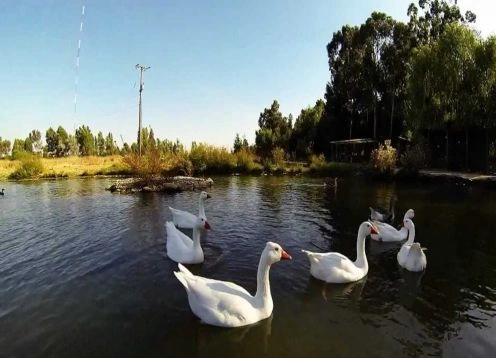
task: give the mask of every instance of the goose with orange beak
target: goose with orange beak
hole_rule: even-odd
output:
[[[408,231],[408,239],[402,246],[400,250],[397,255],[397,259],[400,266],[401,266],[409,271],[416,272],[420,272],[425,270],[427,262],[426,256],[424,252],[428,249],[422,248],[418,242],[414,242],[415,238],[415,226],[412,220],[407,218],[403,221],[403,225]]]
[[[291,256],[279,245],[273,242],[267,242],[260,258],[257,276],[257,293],[253,296],[241,286],[231,282],[216,280],[194,275],[182,265],[178,265],[179,271],[173,272],[186,290],[190,307],[193,313],[205,323],[211,325],[225,327],[237,327],[249,325],[270,317],[273,310],[273,302],[270,289],[269,274],[271,265],[282,260],[292,260]]]
[[[379,234],[379,230],[375,224],[366,220],[359,226],[357,238],[357,257],[355,261],[351,261],[348,257],[336,252],[320,253],[311,252],[306,250],[302,250],[307,256],[310,262],[310,269],[311,275],[317,279],[330,283],[345,283],[358,281],[367,275],[368,271],[368,264],[365,251],[365,241],[366,237],[372,234]]]

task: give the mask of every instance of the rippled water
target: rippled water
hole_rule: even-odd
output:
[[[206,259],[204,264],[193,266],[192,271],[209,277],[234,281],[255,292],[257,262],[267,240],[278,241],[293,257],[293,261],[278,262],[271,270],[271,286],[275,309],[272,317],[253,326],[235,329],[221,329],[200,324],[190,311],[185,292],[172,273],[178,266],[166,257],[164,222],[171,218],[167,206],[196,211],[198,193],[118,195],[103,190],[110,182],[103,179],[67,180],[17,184],[5,182],[6,195],[0,198],[0,356],[60,356],[67,357],[108,356],[263,356],[353,356],[492,356],[496,350],[496,240],[496,192],[481,189],[451,186],[371,183],[356,179],[342,179],[336,192],[323,188],[321,179],[264,177],[217,177],[205,210],[212,228],[202,239]],[[417,239],[427,248],[428,265],[425,274],[407,274],[398,269],[395,257],[400,245],[367,241],[366,249],[370,268],[366,279],[350,285],[327,285],[310,277],[308,262],[299,249],[319,251],[335,250],[354,258],[357,226],[367,217],[369,204],[386,205],[393,192],[399,196],[399,217],[407,208],[415,208]]]

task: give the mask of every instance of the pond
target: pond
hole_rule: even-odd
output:
[[[185,291],[173,274],[178,265],[167,258],[165,222],[172,218],[167,206],[198,212],[198,193],[118,195],[103,190],[112,182],[108,179],[81,179],[20,183],[3,183],[7,194],[0,198],[0,350],[2,356],[53,356],[76,357],[99,356],[141,356],[182,357],[211,355],[256,357],[347,356],[491,356],[496,350],[496,219],[496,191],[452,185],[377,183],[357,178],[341,178],[336,191],[324,188],[323,180],[299,177],[216,177],[205,207],[212,230],[201,236],[206,262],[189,267],[194,273],[217,279],[235,281],[254,294],[258,260],[267,240],[278,242],[294,259],[273,265],[270,276],[275,311],[269,319],[245,328],[223,329],[204,325],[191,313]],[[427,271],[419,274],[406,273],[399,269],[395,258],[401,244],[388,244],[367,240],[366,251],[370,266],[368,275],[358,283],[343,285],[326,284],[310,277],[308,260],[300,250],[338,251],[354,259],[356,254],[356,235],[359,224],[368,218],[370,204],[386,206],[392,194],[399,196],[397,223],[408,208],[414,208],[417,238],[427,249]]]

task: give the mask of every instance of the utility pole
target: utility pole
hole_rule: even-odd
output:
[[[151,67],[139,64],[138,64],[134,67],[139,70],[140,70],[140,77],[139,98],[139,122],[138,137],[138,141],[139,155],[141,158],[141,138],[142,118],[142,92],[144,87],[143,84],[143,72],[149,69]]]

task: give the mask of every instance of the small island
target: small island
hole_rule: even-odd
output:
[[[120,193],[152,192],[158,192],[175,193],[190,190],[203,190],[212,186],[213,182],[212,178],[199,178],[187,176],[174,176],[172,177],[157,176],[145,179],[143,178],[132,178],[120,179],[106,189],[111,192]]]

